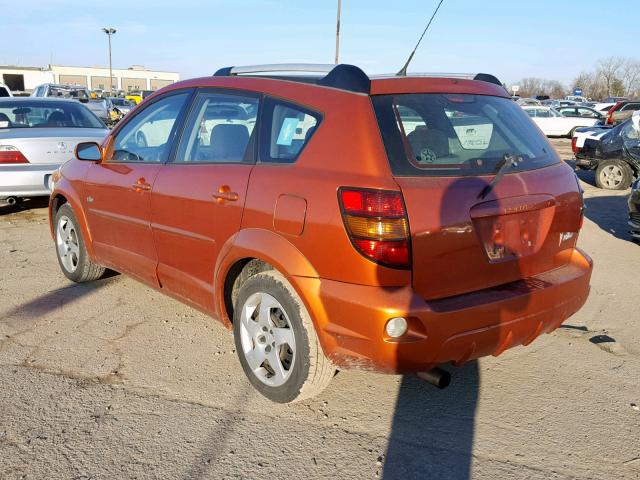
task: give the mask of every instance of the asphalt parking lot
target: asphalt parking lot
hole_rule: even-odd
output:
[[[91,284],[73,285],[60,272],[49,233],[44,200],[25,205],[23,209],[0,208],[0,479],[27,478],[111,479],[116,478],[365,478],[636,479],[640,477],[640,288],[638,277],[640,246],[631,242],[626,230],[626,193],[600,190],[593,186],[593,174],[581,173],[588,210],[579,245],[595,259],[591,295],[585,307],[553,334],[543,336],[526,348],[513,348],[497,358],[485,358],[454,371],[452,386],[442,392],[412,377],[392,376],[343,370],[317,399],[287,406],[272,404],[253,392],[235,355],[231,334],[215,321],[126,277],[116,275]],[[563,159],[571,157],[569,140],[553,140]]]

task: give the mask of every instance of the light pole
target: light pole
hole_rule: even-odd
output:
[[[109,62],[110,84],[110,96],[113,92],[113,81],[112,66],[111,43],[111,36],[116,33],[116,28],[106,27],[102,29],[102,31],[107,34],[108,38],[109,52]]]
[[[340,31],[341,9],[341,0],[338,0],[337,16],[336,29],[336,37],[335,58],[335,64],[339,64],[339,41]]]

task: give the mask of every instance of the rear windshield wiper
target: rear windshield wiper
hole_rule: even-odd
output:
[[[495,186],[502,178],[508,169],[519,164],[523,160],[521,156],[510,154],[505,154],[502,160],[498,163],[494,178],[489,184],[485,186],[478,196],[478,198],[483,199],[492,191]]]

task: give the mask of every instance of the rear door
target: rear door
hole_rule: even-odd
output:
[[[240,228],[249,177],[255,162],[254,148],[259,97],[251,94],[224,90],[202,90],[196,95],[174,156],[171,161],[162,167],[155,181],[151,198],[151,217],[153,233],[158,254],[158,276],[163,287],[182,299],[208,311],[213,309],[213,278],[216,261],[221,248]]]
[[[157,286],[156,268],[157,257],[150,226],[150,198],[153,184],[162,164],[167,160],[181,116],[191,92],[179,91],[158,98],[140,111],[117,131],[111,141],[104,161],[91,166],[86,177],[86,209],[95,252],[100,262],[133,276],[146,283]]]
[[[411,235],[413,288],[426,299],[448,297],[508,283],[559,267],[567,262],[566,252],[574,247],[580,222],[581,199],[574,173],[560,161],[553,149],[520,108],[508,99],[476,95],[407,94],[374,97],[374,105],[395,180],[401,188],[407,209]],[[493,189],[487,188],[507,154],[522,158]],[[403,136],[405,120],[402,113],[412,111],[413,132]],[[415,126],[415,114],[422,118],[422,123]]]

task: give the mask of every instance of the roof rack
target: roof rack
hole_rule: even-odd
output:
[[[260,76],[315,83],[319,85],[361,93],[370,94],[371,79],[364,71],[354,65],[344,64],[267,64],[261,65],[224,67],[215,72],[214,76],[231,76],[265,74]],[[472,79],[491,83],[502,86],[501,82],[493,75],[484,73],[416,73],[407,76],[414,77],[438,77]],[[405,76],[398,77],[396,74],[372,76],[371,78],[406,78]],[[309,75],[314,73],[323,75]]]
[[[399,76],[396,74],[389,74],[375,75],[371,77],[372,79],[383,78],[404,78],[408,77],[447,78],[454,78],[476,80],[487,82],[502,86],[502,84],[496,76],[485,73],[455,73],[433,72],[420,72],[418,73],[411,73],[406,76]]]
[[[270,74],[278,74],[274,77],[290,80],[305,81],[311,81],[319,85],[361,93],[370,94],[370,80],[366,73],[356,66],[345,64],[267,64],[260,65],[220,68],[213,76],[228,76],[247,75],[263,73]],[[319,73],[323,76],[313,76],[309,73]],[[284,76],[293,72],[294,76]]]

